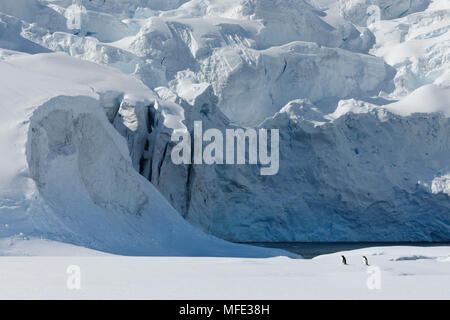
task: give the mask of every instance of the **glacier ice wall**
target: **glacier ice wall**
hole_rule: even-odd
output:
[[[156,94],[148,101],[125,99],[123,90],[106,86],[103,90],[94,89],[110,123],[126,141],[133,168],[153,184],[186,220],[205,231],[224,238],[239,241],[448,241],[450,236],[449,183],[449,125],[450,105],[449,40],[450,0],[351,0],[189,0],[158,1],[136,0],[82,1],[86,8],[82,17],[83,29],[68,30],[65,20],[72,0],[33,0],[26,9],[23,1],[4,0],[0,6],[0,61],[21,63],[26,69],[49,73],[42,57],[37,65],[24,55],[55,51],[117,69],[138,79]],[[173,145],[169,138],[174,129],[192,131],[194,120],[202,120],[205,128],[267,127],[280,129],[280,173],[272,177],[261,177],[257,166],[218,166],[174,165],[169,158]],[[105,195],[92,184],[92,196],[101,207]],[[139,202],[125,205],[134,212],[144,205]],[[374,4],[379,8],[379,21],[371,16]],[[53,122],[63,123],[66,116],[58,115]],[[79,82],[86,76],[80,73]]]
[[[343,101],[334,115],[325,116],[307,100],[293,100],[273,117],[266,120],[260,128],[280,128],[280,172],[273,176],[260,176],[258,165],[249,167],[220,165],[214,166],[191,165],[177,166],[172,163],[170,156],[173,147],[168,130],[153,130],[154,139],[149,170],[144,173],[190,222],[206,231],[227,239],[242,241],[387,241],[444,241],[448,239],[450,206],[446,175],[449,170],[450,147],[449,143],[450,123],[448,118],[439,113],[419,114],[403,117],[355,100]],[[202,119],[205,130],[210,127],[226,129],[234,126],[217,116],[214,105],[210,103],[208,115],[196,115],[195,119]]]

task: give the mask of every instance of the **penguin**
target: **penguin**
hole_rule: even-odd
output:
[[[346,259],[344,255],[341,255],[342,260],[342,264],[347,265],[347,263]]]
[[[363,256],[363,263],[367,266],[369,266],[368,260],[366,256]]]

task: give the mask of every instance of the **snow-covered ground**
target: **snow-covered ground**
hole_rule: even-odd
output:
[[[380,247],[343,252],[320,256],[310,260],[279,257],[264,259],[221,258],[149,257],[98,256],[98,252],[67,246],[64,250],[69,256],[60,257],[62,246],[50,242],[32,241],[27,252],[17,243],[11,251],[20,254],[43,255],[48,257],[0,257],[0,299],[190,299],[378,299],[450,299],[450,247]],[[348,265],[341,264],[340,254],[346,255]],[[363,265],[362,255],[368,258],[370,267]],[[0,243],[0,251],[5,254],[4,245]]]

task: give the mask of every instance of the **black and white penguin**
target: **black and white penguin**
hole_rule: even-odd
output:
[[[366,256],[363,256],[363,261],[366,266],[369,266],[368,260]]]
[[[344,255],[341,255],[342,260],[342,264],[347,265],[347,263],[346,259]]]

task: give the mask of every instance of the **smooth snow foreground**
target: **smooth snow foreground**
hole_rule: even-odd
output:
[[[79,255],[68,257],[0,257],[0,299],[140,299],[328,299],[450,299],[450,247],[383,247],[363,249],[320,256],[311,260],[293,259],[282,257],[263,259],[221,258],[143,257],[96,256],[100,253],[66,246],[65,253]],[[40,255],[46,252],[52,255],[58,255],[59,244],[38,241],[27,247],[41,247],[35,253]],[[371,267],[363,266],[362,255],[367,255]],[[341,265],[340,254],[346,255],[348,266]]]

